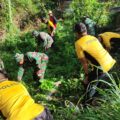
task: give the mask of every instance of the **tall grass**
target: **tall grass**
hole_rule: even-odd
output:
[[[98,97],[99,102],[102,102],[98,105],[100,106],[96,106],[92,107],[92,106],[88,104],[88,106],[84,108],[83,108],[81,104],[76,104],[72,102],[68,101],[63,101],[65,102],[64,107],[58,107],[56,113],[53,115],[55,115],[55,119],[60,120],[70,120],[68,119],[75,120],[82,120],[80,119],[89,120],[119,120],[120,118],[119,114],[120,110],[120,89],[118,85],[117,85],[115,80],[113,79],[112,75],[108,74],[110,82],[110,83],[106,81],[102,80],[99,81],[101,82],[107,86],[109,86],[109,89],[103,89],[97,88],[96,90],[101,94],[102,98],[100,98]]]

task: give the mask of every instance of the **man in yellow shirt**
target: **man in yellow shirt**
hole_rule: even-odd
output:
[[[78,38],[78,39],[75,43],[75,47],[78,58],[81,62],[82,63],[85,74],[85,77],[84,84],[87,86],[90,81],[95,80],[101,77],[99,76],[103,76],[103,73],[105,73],[111,70],[111,69],[114,65],[116,61],[111,57],[109,53],[105,50],[97,38],[93,36],[87,34],[87,30],[85,25],[82,23],[78,23],[76,24],[74,29]],[[94,69],[90,72],[88,72],[88,62],[92,65]]]
[[[120,34],[112,32],[105,32],[103,33],[98,35],[98,38],[105,48],[109,51],[113,51],[114,52],[118,50],[119,48],[120,50]]]
[[[5,73],[3,68],[1,68],[0,71],[0,110],[5,118],[8,120],[53,120],[53,119],[48,109],[46,109],[43,105],[37,104],[34,101],[29,94],[27,90],[21,83],[13,81],[8,80],[8,79]],[[0,65],[0,67],[2,66],[4,65]]]

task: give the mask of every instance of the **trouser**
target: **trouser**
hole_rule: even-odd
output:
[[[48,61],[48,56],[44,54],[44,55],[41,59],[41,64],[40,62],[34,70],[34,72],[33,76],[35,80],[45,79],[44,78],[44,76],[47,65]]]
[[[50,112],[46,107],[45,110],[34,119],[35,120],[53,120],[53,117]]]
[[[120,38],[112,38],[110,41],[110,43],[112,47],[110,51],[112,53],[120,52]]]
[[[86,94],[83,100],[83,104],[85,104],[89,102],[90,103],[93,98],[96,97],[100,97],[101,96],[97,90],[96,89],[97,87],[101,89],[109,89],[110,87],[106,84],[102,82],[98,81],[101,79],[101,80],[105,80],[107,82],[112,83],[112,82],[109,77],[106,73],[103,73],[103,71],[99,69],[98,70],[95,66],[94,69],[94,70],[89,73],[88,76],[89,86],[87,86],[85,92],[86,90]],[[113,73],[112,72],[114,69],[114,67],[110,69],[109,73]],[[89,83],[95,80],[98,80],[94,83],[90,84]],[[117,83],[116,80],[115,82]]]
[[[2,73],[7,77],[8,77],[4,67],[4,64],[1,58],[0,61],[0,73]]]
[[[88,80],[89,82],[85,89],[86,94],[83,100],[83,104],[84,104],[87,102],[85,101],[90,102],[89,99],[90,101],[92,97],[94,97],[99,96],[99,95],[95,88],[97,87],[101,88],[104,87],[104,88],[106,87],[102,85],[99,81],[100,79],[104,79],[108,78],[106,73],[103,73],[103,71],[95,67],[94,67],[93,71],[91,71],[88,75]],[[92,84],[88,84],[93,81],[95,80],[99,80],[94,83]]]
[[[94,67],[92,71],[88,74],[88,81],[90,82],[96,80],[98,80],[98,77],[100,80],[100,77],[103,73],[104,75],[103,71],[95,67]]]

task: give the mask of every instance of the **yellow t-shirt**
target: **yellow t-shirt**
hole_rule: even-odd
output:
[[[99,63],[101,67],[104,72],[107,72],[112,68],[116,61],[110,56],[110,55],[103,47],[97,39],[97,38],[94,37],[89,35],[87,35],[83,37],[76,41],[75,46],[78,58],[84,58],[85,56],[84,51],[85,51],[91,56]]]
[[[120,34],[112,32],[106,32],[98,35],[102,38],[103,42],[103,45],[104,43],[105,47],[107,47],[111,49],[111,45],[110,42],[111,38],[120,38]]]
[[[2,82],[0,82],[0,110],[2,113],[7,119],[8,120],[32,120],[36,117],[41,113],[44,111],[44,107],[41,105],[35,103],[33,99],[32,99],[24,86],[20,83],[12,81],[7,81],[9,80]]]

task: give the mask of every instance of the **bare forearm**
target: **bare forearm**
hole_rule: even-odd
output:
[[[84,71],[87,76],[88,74],[88,64],[86,62],[83,66]]]
[[[88,64],[86,59],[84,58],[80,59],[81,62],[85,73],[85,80],[83,82],[85,86],[85,89],[88,84],[89,83],[88,78]]]
[[[20,81],[22,79],[24,72],[24,68],[23,67],[19,67],[17,79],[18,80]]]
[[[110,49],[109,46],[108,48],[107,46],[106,49],[109,53]]]
[[[85,58],[81,58],[83,59],[80,59],[80,61],[82,64],[85,74],[88,74],[88,64],[86,59]]]

